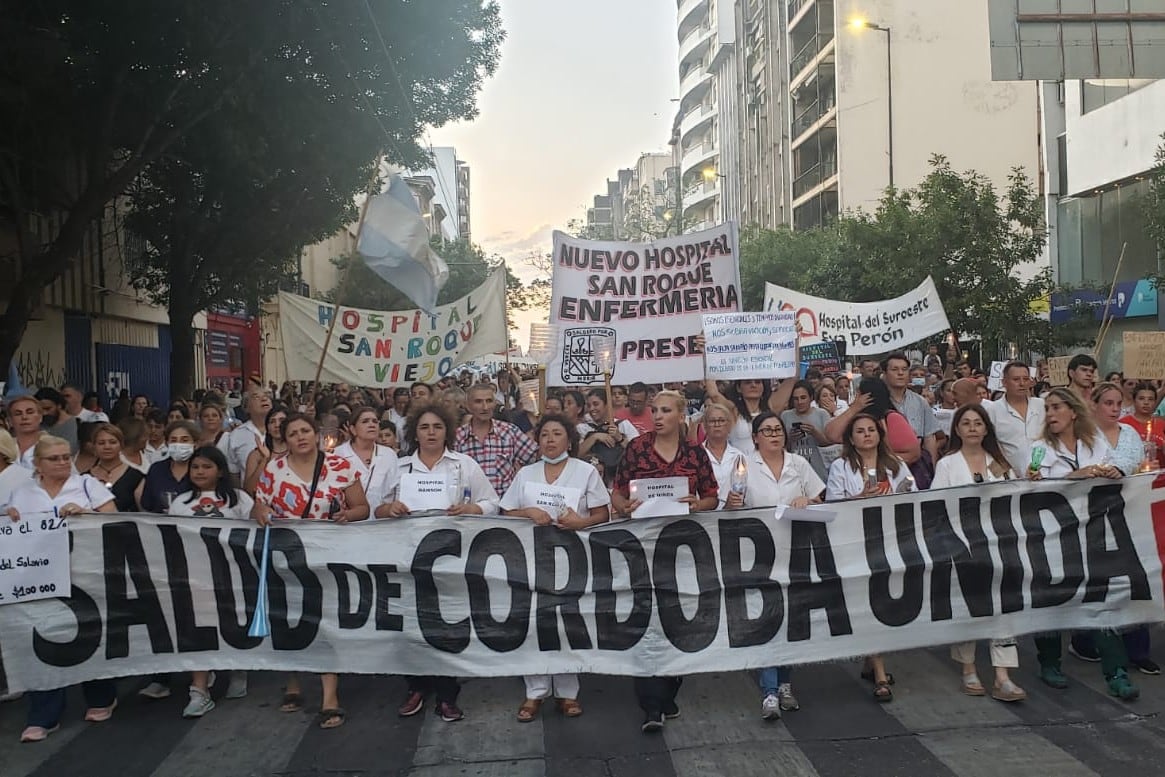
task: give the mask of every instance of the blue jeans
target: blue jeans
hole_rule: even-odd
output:
[[[762,696],[776,695],[778,690],[779,685],[791,682],[791,675],[792,671],[791,667],[770,667],[759,670],[758,676],[758,684],[761,690]]]
[[[59,724],[65,708],[67,689],[61,688],[48,691],[34,691],[27,694],[28,702],[27,725],[50,729]],[[113,704],[117,696],[116,681],[112,679],[86,681],[81,684],[86,706],[90,708],[107,707]]]

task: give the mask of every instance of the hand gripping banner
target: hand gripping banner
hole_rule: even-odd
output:
[[[71,521],[72,597],[0,605],[0,644],[10,689],[48,689],[94,678],[204,669],[489,676],[570,672],[666,676],[812,662],[970,640],[1078,628],[1116,627],[1162,620],[1162,572],[1157,534],[1165,527],[1165,506],[1150,474],[1121,480],[1009,482],[832,504],[817,522],[776,518],[771,508],[621,522],[575,533],[516,519],[440,516],[346,525],[285,521],[271,530],[268,609],[270,637],[250,637],[247,632],[256,604],[263,531],[250,522],[128,514],[78,517]]]

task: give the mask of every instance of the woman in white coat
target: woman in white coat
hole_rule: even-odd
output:
[[[959,408],[953,416],[946,455],[937,463],[932,489],[988,483],[1018,477],[1001,448],[992,423],[985,410],[977,403]],[[995,677],[991,693],[992,698],[1004,702],[1016,702],[1026,699],[1026,692],[1010,679],[1009,669],[1018,668],[1018,653],[1014,636],[990,640],[990,655]],[[977,674],[975,663],[976,641],[969,641],[951,646],[951,657],[962,666],[961,691],[968,696],[984,696],[987,692]]]

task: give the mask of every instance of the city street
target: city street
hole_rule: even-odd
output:
[[[1027,702],[1011,705],[959,694],[957,668],[939,648],[886,657],[898,680],[893,704],[876,705],[854,662],[809,667],[796,671],[793,684],[803,708],[769,724],[760,719],[756,687],[746,672],[689,677],[679,695],[682,717],[668,722],[663,736],[643,734],[629,679],[586,675],[582,685],[583,717],[568,721],[547,705],[537,721],[523,725],[514,718],[523,691],[515,678],[466,682],[460,701],[467,718],[450,725],[433,716],[431,703],[416,717],[401,720],[395,711],[405,688],[401,678],[341,678],[341,697],[350,717],[338,731],[318,731],[313,722],[319,686],[306,682],[308,711],[290,715],[277,712],[281,678],[272,673],[251,673],[251,693],[241,701],[225,701],[199,722],[179,718],[186,696],[176,676],[172,698],[154,703],[133,696],[137,681],[123,683],[121,704],[109,724],[83,724],[79,690],[72,690],[65,726],[41,745],[18,744],[23,719],[23,701],[0,706],[0,776],[5,777],[195,777],[243,777],[247,775],[378,777],[533,777],[540,774],[579,777],[651,777],[667,775],[799,776],[957,775],[961,777],[1055,776],[1159,774],[1165,759],[1165,679],[1134,674],[1143,698],[1127,705],[1107,696],[1098,667],[1066,655],[1064,667],[1074,684],[1068,691],[1052,691],[1035,679],[1030,640],[1026,640],[1015,679],[1030,693]],[[988,684],[991,669],[980,661],[980,674]]]

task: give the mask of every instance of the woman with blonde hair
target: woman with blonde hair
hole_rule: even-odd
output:
[[[736,423],[737,415],[736,408],[728,402],[721,400],[710,400],[706,404],[700,423],[705,431],[705,438],[702,447],[708,455],[718,486],[718,502],[717,509],[724,509],[728,497],[731,491],[733,470],[744,470],[737,477],[746,473],[743,461],[745,453],[730,443],[729,436]]]
[[[20,454],[15,440],[7,430],[0,429],[0,509],[6,508],[10,500],[11,495],[14,490],[32,478],[32,471],[18,465]]]
[[[33,462],[36,476],[14,490],[7,508],[8,517],[13,521],[34,520],[47,513],[69,518],[92,512],[115,513],[114,495],[93,476],[76,474],[73,469],[70,445],[66,440],[46,434],[36,443],[33,452]],[[35,691],[28,694],[29,705],[26,729],[21,734],[21,742],[41,742],[59,728],[66,704],[66,688],[45,691]],[[104,722],[111,718],[117,702],[116,686],[113,680],[103,679],[81,683],[87,707],[84,719],[89,722]]]

